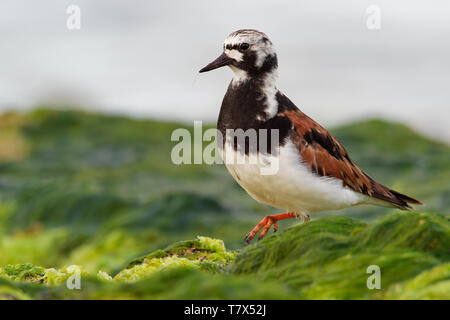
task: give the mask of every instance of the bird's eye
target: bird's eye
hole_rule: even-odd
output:
[[[244,50],[244,51],[248,49],[249,48],[249,44],[247,43],[242,43],[239,48],[241,49],[239,50]]]

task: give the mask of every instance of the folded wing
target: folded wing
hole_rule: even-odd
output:
[[[312,172],[320,176],[327,176],[336,178],[341,180],[344,186],[361,193],[390,203],[399,208],[406,210],[411,209],[408,203],[421,205],[421,202],[405,195],[390,189],[382,185],[371,178],[366,174],[352,161],[347,152],[339,141],[323,127],[296,108],[290,108],[279,113],[279,116],[284,116],[290,119],[296,129],[292,131],[291,138],[297,147],[302,157],[303,162],[309,166]]]

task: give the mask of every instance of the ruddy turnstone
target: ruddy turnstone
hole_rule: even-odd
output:
[[[263,228],[259,239],[265,236],[272,224],[276,232],[278,220],[300,217],[305,221],[310,220],[310,214],[326,210],[335,210],[363,204],[391,207],[407,210],[412,209],[409,204],[421,205],[421,202],[378,183],[361,170],[352,160],[340,142],[324,128],[301,111],[284,95],[276,88],[277,66],[277,57],[271,41],[264,33],[250,29],[243,29],[232,33],[225,39],[222,55],[199,71],[204,72],[228,65],[234,71],[234,75],[223,100],[218,120],[218,131],[223,137],[227,137],[219,146],[222,157],[240,158],[246,161],[225,161],[226,167],[235,180],[257,201],[285,210],[285,213],[266,216],[246,237],[247,244]],[[258,140],[265,139],[270,149],[263,154],[258,147],[252,148],[246,139],[244,147],[238,145],[236,139],[227,139],[229,130],[256,130]],[[267,161],[275,161],[279,164],[274,174],[261,174],[261,167],[267,166]],[[264,157],[266,162],[248,163],[252,152]],[[276,131],[277,135],[276,147],[268,137]],[[263,138],[261,129],[267,129]]]

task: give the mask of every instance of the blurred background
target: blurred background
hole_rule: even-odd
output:
[[[156,1],[134,0],[130,2],[99,0],[58,1],[42,0],[38,4],[24,0],[3,0],[0,5],[0,59],[3,63],[0,74],[0,110],[29,108],[45,103],[78,105],[88,109],[122,114],[188,121],[201,119],[215,121],[221,101],[232,72],[226,69],[200,76],[196,72],[220,53],[224,38],[233,31],[243,28],[255,28],[268,34],[276,46],[280,67],[279,87],[309,114],[326,125],[334,125],[369,116],[378,116],[402,121],[435,138],[450,141],[449,115],[450,49],[450,2],[443,0],[425,1],[351,0],[340,2],[330,0],[278,1],[275,6],[273,1]],[[81,30],[70,30],[66,27],[67,7],[73,3],[81,9]],[[366,22],[371,14],[366,11],[372,4],[380,8],[380,30],[367,29]]]
[[[341,140],[355,161],[374,179],[426,203],[421,211],[450,215],[450,2],[444,0],[424,1],[353,0],[275,1],[169,1],[1,0],[0,8],[0,267],[10,264],[32,263],[46,268],[77,264],[94,274],[100,269],[114,275],[132,259],[180,240],[192,239],[199,235],[223,239],[228,248],[241,250],[246,233],[265,215],[279,212],[255,202],[237,185],[222,165],[175,165],[170,161],[171,133],[177,128],[184,127],[192,131],[193,120],[201,120],[208,126],[214,126],[222,99],[232,75],[226,67],[200,76],[197,71],[220,54],[225,36],[239,28],[254,28],[267,33],[275,45],[279,60],[278,87],[306,113],[326,127]],[[396,210],[372,207],[360,207],[318,215],[348,216],[366,222],[372,222]],[[77,5],[81,11],[81,29],[71,30],[66,27],[69,5]],[[369,29],[367,8],[376,4],[380,10],[380,29]],[[301,221],[280,223],[281,230]]]

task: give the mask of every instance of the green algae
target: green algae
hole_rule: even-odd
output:
[[[3,267],[0,267],[0,276],[4,276],[12,280],[23,281],[39,282],[43,282],[43,278],[45,274],[45,268],[28,263],[24,263],[26,264],[21,264],[7,265]]]
[[[196,269],[200,269],[214,273],[223,272],[224,268],[234,260],[236,252],[227,251],[222,240],[199,236],[196,240],[183,241],[175,243],[163,250],[159,250],[148,255],[136,259],[130,262],[125,269],[118,273],[114,278],[118,280],[138,280],[144,277],[147,277],[155,272],[169,268],[180,267]]]
[[[425,271],[421,273],[412,279],[393,286],[386,292],[385,297],[387,299],[441,299],[450,300],[450,262]]]
[[[81,279],[81,290],[70,290],[63,284],[50,286],[41,284],[13,281],[0,277],[0,288],[16,293],[15,297],[8,296],[4,298],[22,299],[17,293],[23,293],[23,299],[182,299],[187,300],[196,299],[292,299],[296,297],[295,291],[282,283],[270,280],[263,283],[257,278],[250,276],[235,276],[231,277],[224,274],[214,274],[206,273],[200,270],[187,268],[172,268],[156,273],[137,281],[131,282],[124,281],[99,280],[94,277],[85,277]]]
[[[74,265],[66,266],[59,269],[53,268],[46,269],[43,278],[43,282],[48,285],[59,285],[67,282],[68,279],[72,276],[77,276],[81,278],[91,276],[88,272],[84,270],[82,266]]]
[[[96,275],[97,279],[104,281],[137,281],[148,277],[157,272],[169,269],[180,268],[198,269],[212,274],[224,272],[226,266],[232,262],[237,253],[231,251],[227,251],[222,240],[199,236],[195,240],[181,241],[174,244],[163,250],[158,250],[148,255],[135,259],[127,265],[128,266],[113,277],[106,272],[99,270]],[[60,268],[45,268],[34,265],[30,263],[21,264],[7,265],[0,269],[0,275],[12,280],[43,283],[47,285],[60,285],[67,281],[68,278],[75,274],[83,278],[94,276],[83,267],[78,265],[71,265]]]
[[[402,248],[426,252],[445,260],[450,260],[450,221],[448,217],[436,214],[411,212],[399,214],[393,214],[378,222],[369,226],[360,232],[354,239],[356,245],[354,250],[363,250],[368,247],[384,249],[397,248]]]
[[[450,236],[449,222],[446,217],[435,214],[410,212],[394,214],[371,224],[363,224],[350,218],[340,217],[327,217],[288,229],[283,234],[273,235],[255,245],[251,245],[240,252],[230,267],[231,274],[256,274],[265,279],[277,279],[297,288],[301,297],[311,299],[355,299],[382,298],[389,291],[390,287],[411,279],[428,270],[438,267],[436,272],[443,271],[438,266],[449,261],[450,257],[448,253]],[[366,285],[368,276],[367,267],[375,265],[381,269],[381,291],[369,289]],[[450,290],[448,282],[442,281],[434,292],[443,298],[442,289]],[[413,293],[407,294],[403,297],[415,297]],[[403,289],[413,288],[405,285]],[[400,299],[402,294],[396,294]]]
[[[16,289],[10,286],[0,284],[0,300],[28,300],[32,299],[26,294],[19,289]]]
[[[442,248],[447,246],[450,235],[447,218],[436,214],[424,213],[396,213],[369,225],[347,217],[326,217],[290,228],[244,248],[238,253],[226,250],[223,241],[206,237],[177,242],[169,246],[133,260],[114,276],[100,270],[96,274],[87,272],[83,267],[74,265],[60,268],[44,268],[28,264],[6,266],[0,269],[0,285],[7,299],[9,291],[17,298],[38,298],[42,295],[58,298],[115,299],[241,299],[448,299],[450,290],[450,258]],[[368,267],[375,265],[381,269],[381,289],[371,289],[367,288]],[[80,274],[83,290],[67,290],[65,282],[76,273]],[[36,284],[46,288],[37,289]],[[393,243],[385,239],[398,240]]]

